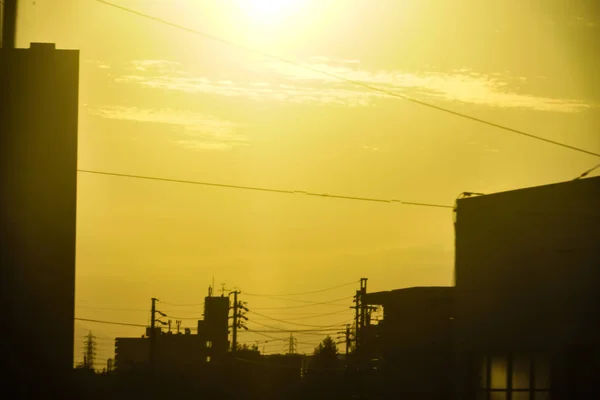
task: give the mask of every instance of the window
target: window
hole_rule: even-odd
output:
[[[477,398],[483,400],[550,400],[550,362],[549,357],[525,355],[515,355],[505,356],[495,355],[484,357],[480,360],[478,385],[479,389]]]
[[[211,357],[209,356],[206,357],[206,362],[209,363],[211,362]]]
[[[206,348],[212,348],[212,341],[206,341]]]

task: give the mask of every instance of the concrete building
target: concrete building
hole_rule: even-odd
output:
[[[212,296],[212,290],[205,299],[204,308],[204,319],[198,322],[198,333],[204,335],[210,343],[210,355],[214,360],[218,360],[226,354],[229,348],[229,342],[228,338],[229,330],[229,307],[230,309],[229,297],[222,296]]]
[[[368,293],[364,302],[370,306],[383,306],[383,318],[378,324],[369,326],[361,333],[363,350],[368,353],[371,367],[377,369],[377,389],[385,392],[380,394],[386,398],[437,399],[449,399],[452,395],[454,374],[453,345],[454,303],[455,287],[415,287],[382,292]]]
[[[211,361],[209,354],[210,349],[205,336],[191,333],[187,331],[186,333],[161,333],[156,336],[156,372],[161,374],[172,373],[182,374],[198,372],[206,364]],[[149,366],[150,344],[149,336],[139,338],[116,338],[115,350],[116,370],[121,373],[136,371],[140,372],[147,371]]]
[[[204,319],[198,321],[198,328],[195,334],[192,334],[190,329],[185,329],[184,333],[163,332],[160,328],[156,328],[155,359],[155,368],[158,373],[196,373],[209,364],[222,361],[226,357],[228,350],[229,298],[224,296],[212,296],[212,289],[209,289],[209,296],[205,297],[204,310]],[[150,328],[146,328],[146,335],[138,338],[117,338],[115,344],[115,367],[117,372],[147,371],[150,363]]]
[[[458,399],[508,400],[579,399],[595,398],[595,383],[600,377],[600,314],[598,310],[600,290],[600,177],[597,177],[458,200],[456,212],[456,346],[460,379],[457,386]]]
[[[0,48],[0,191],[2,195],[0,218],[0,305],[3,319],[11,328],[0,330],[0,344],[4,362],[11,369],[3,374],[11,384],[49,393],[50,387],[60,385],[73,366],[77,161],[79,50],[57,50],[53,44],[32,43],[29,49]]]

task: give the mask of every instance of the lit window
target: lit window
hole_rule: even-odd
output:
[[[478,399],[505,400],[509,398],[509,393],[512,400],[549,400],[550,388],[550,360],[546,357],[534,357],[523,355],[515,356],[500,356],[484,357],[480,363],[478,378]]]
[[[507,357],[492,357],[490,361],[490,376],[491,380],[490,387],[492,389],[507,389]]]
[[[209,356],[206,357],[206,362],[209,363],[211,362],[211,357]]]
[[[518,356],[513,358],[512,363],[512,389],[528,389],[530,386],[530,377],[531,361],[530,357]]]
[[[212,341],[206,341],[206,348],[212,348]]]

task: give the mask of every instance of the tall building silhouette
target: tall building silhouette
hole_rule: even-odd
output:
[[[228,336],[229,326],[229,310],[230,306],[229,297],[221,296],[212,296],[212,289],[205,298],[204,309],[204,321],[198,321],[198,332],[204,332],[211,343],[211,353],[215,359],[223,357],[227,352],[229,348]]]
[[[63,384],[71,372],[73,365],[76,211],[79,52],[74,50],[56,50],[54,44],[32,44],[29,49],[0,49],[0,191],[2,195],[0,218],[0,308],[3,321],[11,328],[0,329],[0,344],[6,369],[2,376],[12,385],[47,393]]]
[[[457,388],[462,399],[504,399],[511,400],[566,399],[571,400],[591,398],[596,389],[596,382],[600,376],[600,240],[600,177],[596,177],[457,200],[456,239],[456,308],[455,335],[460,379]]]

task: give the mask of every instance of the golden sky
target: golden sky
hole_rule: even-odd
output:
[[[318,73],[135,16],[92,0],[21,1],[17,42],[24,48],[31,42],[55,42],[60,49],[81,49],[79,149],[79,168],[130,174],[452,205],[457,195],[466,190],[487,193],[572,179],[599,162],[595,157],[531,139],[348,84]],[[147,324],[151,296],[173,304],[201,304],[211,280],[252,293],[303,292],[369,278],[369,291],[424,285],[452,285],[454,240],[451,209],[368,203],[79,174],[76,316],[86,318]],[[119,4],[311,67],[596,152],[600,151],[599,9],[594,1],[440,0],[285,0],[280,2],[251,0],[113,0]],[[321,306],[260,311],[267,316],[316,325],[328,325],[352,319],[352,311],[342,306]],[[111,356],[114,335],[141,335],[142,329],[76,322],[76,360],[87,328],[97,334],[100,360]],[[358,284],[295,299],[325,301],[352,296]],[[193,327],[202,307],[160,306],[171,315],[189,318],[182,325]],[[308,304],[241,295],[250,308],[295,306]],[[321,336],[297,335],[301,349],[308,350]],[[249,315],[252,320],[280,328],[303,328]],[[284,342],[270,342],[266,351],[281,352]],[[267,340],[259,335],[244,333],[240,341]],[[313,318],[304,317],[334,312],[339,314]]]

